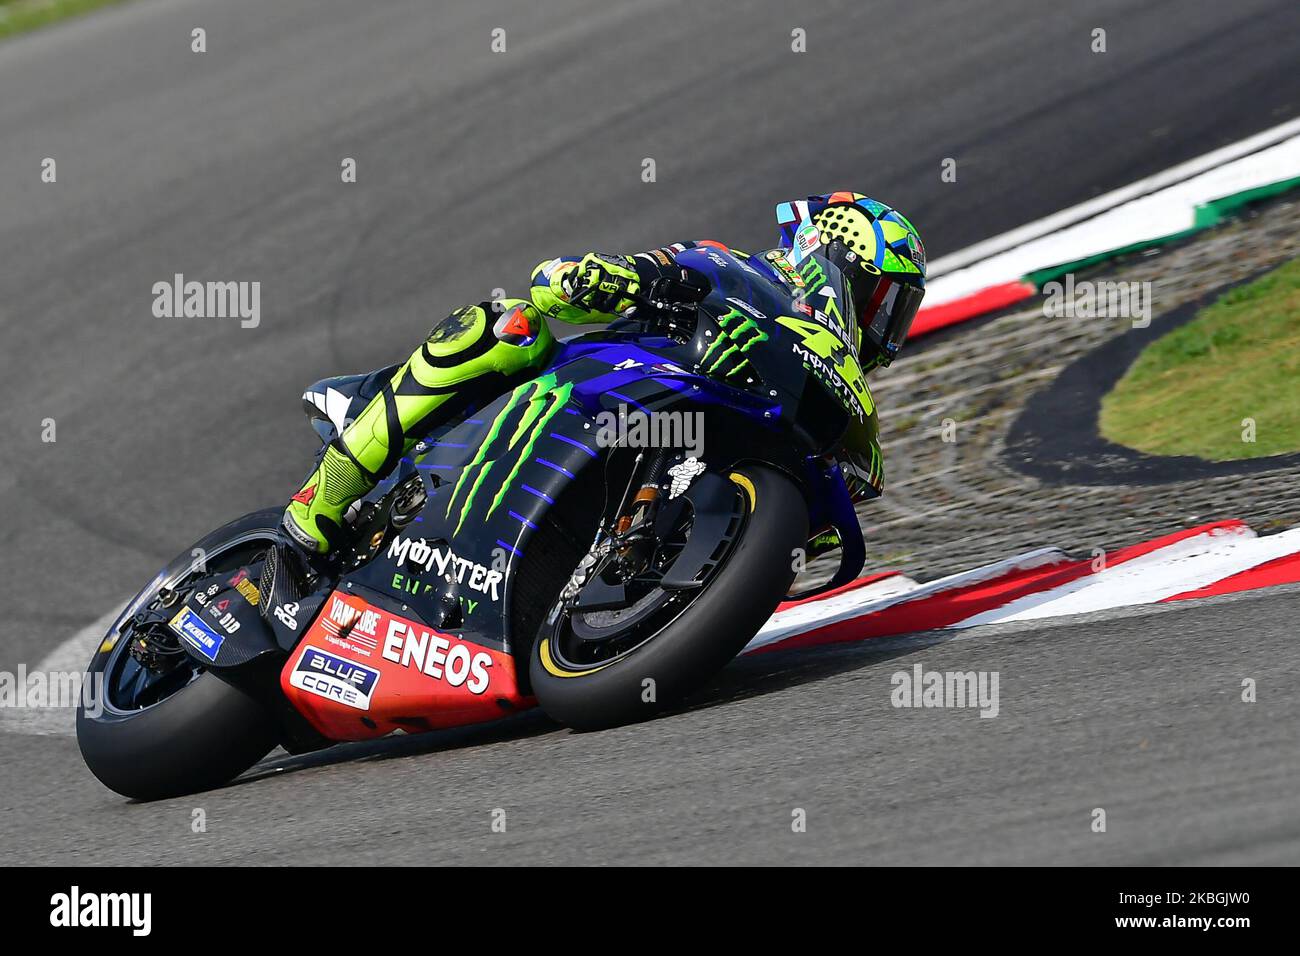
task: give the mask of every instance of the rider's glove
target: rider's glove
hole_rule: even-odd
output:
[[[569,275],[569,299],[571,303],[595,312],[615,314],[632,307],[635,302],[625,297],[629,293],[636,294],[639,290],[638,275],[633,260],[628,257],[595,253],[588,253]]]
[[[546,314],[568,321],[586,321],[603,316],[611,317],[631,307],[635,303],[626,296],[640,292],[639,278],[633,260],[628,257],[595,253],[589,253],[576,262],[557,260],[540,267],[534,280],[533,301]],[[547,284],[539,288],[536,281],[540,276]]]

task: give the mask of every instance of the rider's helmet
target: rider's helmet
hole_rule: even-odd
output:
[[[781,230],[781,243],[797,261],[810,255],[821,255],[841,270],[858,323],[860,360],[865,367],[886,366],[897,356],[919,308],[924,293],[926,262],[924,247],[914,226],[900,213],[886,205],[856,192],[839,191],[777,205],[777,217]]]

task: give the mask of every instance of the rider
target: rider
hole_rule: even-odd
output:
[[[346,510],[380,481],[425,433],[471,405],[482,406],[519,379],[530,377],[548,364],[556,343],[545,316],[571,323],[608,323],[634,304],[630,298],[662,276],[681,276],[675,255],[699,245],[727,248],[716,242],[687,242],[628,256],[595,253],[547,260],[534,269],[529,299],[507,299],[462,307],[437,323],[418,349],[324,453],[319,465],[289,502],[282,524],[285,533],[306,552],[325,555],[337,545]],[[777,206],[784,251],[791,255],[820,241],[820,252],[844,271],[859,320],[859,354],[863,371],[889,364],[897,354],[924,292],[925,252],[914,227],[900,213],[860,194],[840,191]]]

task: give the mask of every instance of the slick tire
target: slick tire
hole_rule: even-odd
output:
[[[276,733],[264,709],[247,695],[210,673],[204,673],[176,694],[153,707],[127,715],[102,714],[93,717],[79,706],[77,716],[77,736],[82,756],[91,772],[108,788],[130,799],[155,800],[210,789],[228,782],[256,763],[277,744]]]
[[[529,669],[531,685],[541,707],[552,718],[576,730],[595,730],[643,720],[675,704],[713,678],[753,638],[786,594],[795,576],[792,555],[807,543],[808,513],[802,494],[790,479],[773,469],[750,464],[734,469],[730,477],[748,503],[749,513],[738,541],[705,589],[680,615],[646,643],[615,661],[586,670],[569,670],[551,655],[545,625],[532,646]],[[646,700],[648,686],[654,687],[653,701]]]
[[[128,798],[150,800],[176,796],[221,786],[255,764],[277,744],[278,732],[275,723],[259,702],[207,671],[170,696],[144,709],[118,710],[102,699],[88,710],[84,701],[77,707],[76,732],[83,759],[96,778],[107,787]],[[281,512],[278,508],[249,514],[207,535],[193,547],[215,558],[232,547],[255,547],[275,534]],[[135,600],[152,599],[160,581],[189,567],[193,548],[176,557]],[[87,669],[89,675],[103,674],[117,645],[106,640],[97,650]]]

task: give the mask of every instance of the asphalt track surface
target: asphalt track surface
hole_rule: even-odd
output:
[[[546,255],[711,237],[750,247],[770,241],[772,203],[826,188],[861,188],[906,210],[938,256],[1271,126],[1300,113],[1300,8],[1292,2],[986,3],[743,4],[655,3],[348,3],[341,0],[142,0],[0,46],[0,489],[8,506],[0,530],[0,669],[34,664],[212,526],[285,497],[304,473],[314,441],[297,408],[302,385],[330,373],[370,369],[402,357],[449,308],[518,287]],[[912,653],[928,668],[1002,669],[1003,717],[892,709],[879,648],[735,665],[723,680],[723,701],[640,727],[577,737],[530,716],[502,728],[383,744],[281,765],[280,772],[193,800],[143,807],[124,805],[88,777],[70,739],[0,734],[0,839],[22,862],[221,862],[799,860],[859,862],[1297,861],[1296,828],[1283,811],[1296,782],[1295,757],[1278,736],[1295,725],[1295,594],[1184,608],[1158,616],[968,637]],[[262,281],[261,324],[153,318],[151,285],[180,272],[189,278]],[[1231,706],[1242,675],[1276,687],[1259,704]],[[519,822],[495,843],[483,838],[493,806]],[[1086,814],[1113,805],[1110,839],[1090,834]],[[790,807],[809,808],[809,832],[791,841]],[[209,809],[207,837],[189,834],[190,807]],[[341,158],[357,158],[359,183],[339,183]],[[192,27],[207,28],[208,53],[189,52]],[[790,52],[792,28],[807,29],[809,54]],[[58,183],[39,182],[43,157],[58,160]],[[1090,52],[1090,30],[1106,27],[1108,53]],[[957,159],[958,182],[939,181],[943,158]],[[488,52],[494,27],[506,29],[507,52]],[[57,421],[57,443],[40,442],[44,418]],[[643,157],[655,158],[657,182],[641,182]]]
[[[73,739],[18,736],[5,739],[7,785],[1,834],[7,861],[78,864],[585,864],[826,863],[849,864],[1294,864],[1300,860],[1300,823],[1294,811],[1300,768],[1295,749],[1300,671],[1294,632],[1300,589],[1169,609],[882,641],[811,653],[750,658],[734,663],[696,708],[643,724],[594,734],[570,734],[536,714],[477,729],[351,745],[299,758],[281,758],[222,790],[153,804],[127,804],[71,773],[79,758]],[[922,669],[999,672],[998,716],[982,719],[977,710],[897,709],[891,705],[892,674]],[[1257,703],[1240,701],[1242,679],[1257,680]],[[206,833],[190,831],[195,808],[206,812]],[[1106,833],[1091,830],[1096,808],[1106,810]],[[805,811],[806,832],[792,832],[795,810]],[[491,830],[496,809],[504,811],[505,833]]]

